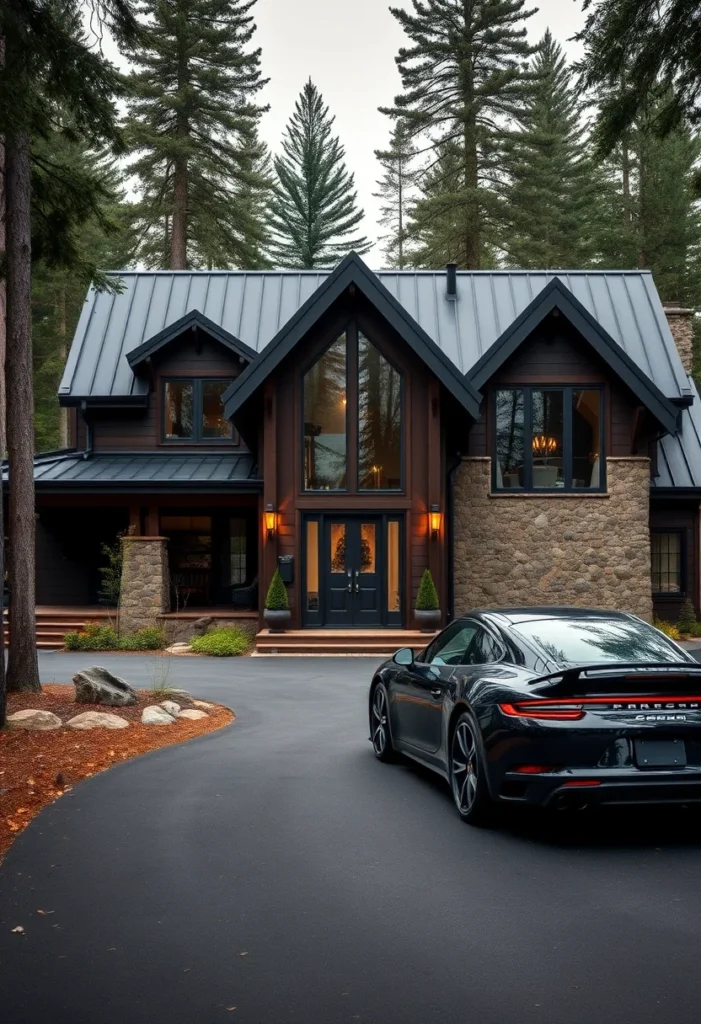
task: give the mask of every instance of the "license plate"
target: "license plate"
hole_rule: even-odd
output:
[[[685,744],[683,740],[634,740],[634,751],[636,765],[640,768],[671,767],[685,767],[687,763],[686,757]]]

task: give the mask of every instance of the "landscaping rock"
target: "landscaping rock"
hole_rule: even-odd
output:
[[[105,668],[94,666],[81,671],[73,677],[76,694],[75,699],[77,703],[96,704],[115,706],[129,706],[137,703],[137,691],[124,680],[114,675]]]
[[[214,618],[205,616],[194,621],[191,628],[196,636],[204,635],[214,623]]]
[[[186,709],[179,712],[178,717],[190,720],[199,720],[210,716],[205,711],[194,709]]]
[[[142,724],[153,725],[167,725],[174,724],[175,718],[160,706],[156,705],[152,705],[143,709],[141,719]]]
[[[191,653],[192,648],[188,642],[180,642],[166,648],[166,653],[172,654],[174,655]]]
[[[96,728],[117,729],[122,729],[129,726],[129,722],[116,714],[90,711],[77,715],[66,723],[68,727],[75,729],[92,729]]]
[[[164,709],[167,713],[174,717],[178,717],[181,707],[178,703],[170,700],[166,700],[160,703],[160,707]]]
[[[36,709],[28,709],[19,711],[7,716],[7,724],[8,728],[21,729],[35,731],[43,731],[59,729],[62,725],[61,719],[56,715],[48,711]]]
[[[211,703],[195,699],[192,699],[192,704],[201,709],[210,710],[217,706]]]
[[[175,688],[171,688],[169,692],[173,695],[177,697],[190,699],[189,692],[183,689]]]

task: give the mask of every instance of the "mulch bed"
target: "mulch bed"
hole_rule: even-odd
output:
[[[231,723],[235,717],[231,711],[218,705],[205,709],[210,717],[194,721],[179,719],[172,725],[160,726],[142,725],[140,720],[143,707],[159,703],[164,697],[156,697],[148,691],[139,691],[138,703],[130,707],[111,707],[76,703],[73,685],[44,685],[42,694],[8,694],[8,714],[29,708],[51,711],[64,722],[85,711],[112,712],[130,721],[130,728],[80,730],[64,728],[45,732],[10,729],[0,731],[0,860],[15,838],[41,809],[70,790],[74,784],[125,760],[158,748],[178,743],[219,729]],[[178,694],[165,697],[178,703],[182,709],[195,706],[190,699]]]

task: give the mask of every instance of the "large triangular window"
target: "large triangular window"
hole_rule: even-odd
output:
[[[303,489],[307,491],[401,491],[403,487],[403,377],[399,370],[386,358],[377,345],[352,323],[323,353],[303,375],[304,442]]]

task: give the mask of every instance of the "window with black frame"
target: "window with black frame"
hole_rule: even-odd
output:
[[[230,421],[225,417],[222,397],[232,381],[224,379],[187,379],[165,380],[163,387],[163,438],[166,442],[217,443],[223,442],[238,443],[238,437]]]
[[[651,562],[652,590],[654,594],[664,596],[681,596],[684,592],[683,565],[683,537],[682,532],[677,530],[670,531],[654,530],[651,535]]]
[[[601,388],[570,386],[566,387],[516,387],[496,389],[494,393],[493,444],[493,489],[497,491],[603,491],[605,486],[604,473],[603,393]]]

